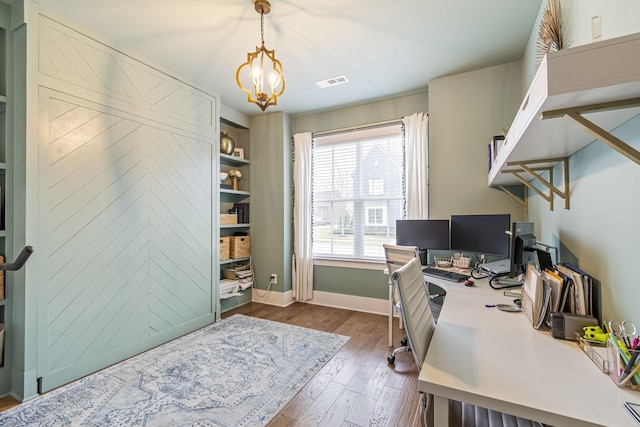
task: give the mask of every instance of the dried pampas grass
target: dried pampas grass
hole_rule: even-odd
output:
[[[561,7],[560,0],[548,0],[547,5],[544,11],[539,30],[536,44],[537,52],[536,58],[537,62],[536,69],[544,57],[546,53],[563,49],[564,47],[563,34],[561,22]]]

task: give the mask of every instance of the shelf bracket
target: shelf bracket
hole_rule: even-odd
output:
[[[543,159],[528,161],[521,161],[507,162],[507,166],[516,166],[519,168],[513,169],[507,169],[500,172],[503,173],[510,173],[524,185],[548,202],[550,210],[554,210],[554,193],[564,200],[564,209],[570,209],[569,196],[569,173],[568,158],[559,158]],[[554,185],[553,170],[554,166],[546,166],[532,167],[532,165],[541,163],[561,163],[563,171],[563,188],[561,189]],[[521,174],[526,173],[530,175],[548,190],[548,195],[543,192]],[[546,172],[548,175],[548,179],[544,178],[539,172]],[[528,201],[526,207],[528,209]]]
[[[579,107],[547,111],[542,113],[542,119],[562,117],[566,115],[575,121],[596,138],[601,140],[612,148],[636,163],[640,165],[640,152],[586,118],[582,116],[582,114],[636,107],[640,106],[640,98],[634,98],[632,99],[596,104]]]
[[[506,193],[524,208],[524,213],[527,214],[528,212],[528,192],[525,190],[522,198],[517,195],[513,192],[506,186],[502,185],[498,185],[497,187]]]

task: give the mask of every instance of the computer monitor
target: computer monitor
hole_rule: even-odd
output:
[[[396,244],[403,246],[416,246],[419,250],[421,264],[428,265],[428,250],[449,250],[449,220],[396,220]]]
[[[510,238],[507,232],[511,228],[510,214],[479,214],[477,215],[452,215],[450,227],[451,231],[450,244],[452,250],[462,251],[508,258],[510,250]]]
[[[449,220],[396,220],[396,244],[403,246],[415,246],[422,250],[449,250]]]
[[[510,268],[509,277],[514,278],[525,272],[527,264],[535,262],[535,254],[536,238],[534,234],[534,224],[530,222],[513,222],[511,229],[511,245]]]

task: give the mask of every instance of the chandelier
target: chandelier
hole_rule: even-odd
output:
[[[238,85],[247,95],[248,102],[257,104],[263,112],[269,105],[277,105],[277,97],[281,96],[284,91],[285,82],[282,73],[282,65],[280,61],[275,58],[275,50],[269,50],[265,48],[264,41],[264,15],[270,13],[270,3],[266,0],[255,0],[255,10],[261,15],[261,46],[256,48],[255,52],[251,52],[247,53],[247,61],[239,66],[236,73],[236,81]],[[241,74],[246,77],[243,80],[252,82],[247,86],[254,86],[250,90],[241,83]],[[250,79],[246,78],[247,72],[250,72]]]

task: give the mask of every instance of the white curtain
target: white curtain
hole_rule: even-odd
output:
[[[402,119],[405,127],[405,155],[406,177],[406,197],[407,219],[428,219],[428,115],[424,113],[416,113]]]
[[[294,233],[294,250],[292,262],[293,299],[300,301],[312,300],[313,296],[313,269],[312,246],[312,202],[311,198],[312,190],[312,136],[310,132],[294,134],[294,202],[293,211]]]

